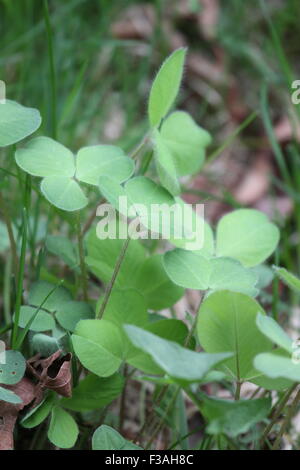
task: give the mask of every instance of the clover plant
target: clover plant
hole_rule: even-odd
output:
[[[240,208],[220,217],[215,230],[180,197],[183,192],[183,179],[200,171],[204,165],[206,149],[213,139],[186,111],[174,110],[183,75],[186,49],[177,49],[162,65],[152,84],[148,104],[149,129],[138,148],[131,155],[118,146],[100,143],[75,150],[47,136],[38,135],[19,144],[15,152],[15,161],[18,168],[26,173],[32,192],[46,198],[50,206],[60,209],[55,215],[61,220],[62,232],[52,231],[49,225],[46,239],[41,239],[42,248],[30,269],[36,268],[28,283],[23,283],[28,233],[25,214],[18,252],[18,295],[11,321],[14,322],[12,341],[14,348],[6,350],[6,363],[0,364],[0,403],[21,404],[17,386],[21,380],[32,380],[40,390],[20,417],[21,428],[47,427],[48,440],[58,448],[75,448],[80,434],[81,444],[93,449],[136,450],[154,447],[157,434],[162,427],[177,426],[173,407],[181,405],[181,419],[186,420],[184,396],[188,396],[199,410],[205,423],[205,439],[210,435],[213,442],[247,448],[245,436],[255,432],[257,447],[263,448],[272,429],[277,408],[272,408],[270,390],[286,397],[300,380],[300,363],[291,359],[295,348],[291,339],[260,303],[262,290],[271,280],[265,263],[275,251],[279,241],[279,229],[265,214],[255,209]],[[85,228],[79,226],[79,245],[74,244],[70,238],[72,222],[67,213],[81,211],[81,221],[88,218],[85,209],[93,192],[118,211],[118,228],[128,227],[118,203],[120,196],[126,196],[133,207],[128,219],[138,216],[146,229],[152,228],[140,204],[149,212],[154,203],[185,208],[203,232],[201,247],[193,248],[189,237],[179,239],[167,232],[162,221],[156,222],[155,231],[165,239],[152,242],[138,239],[99,239],[95,217]],[[0,106],[0,145],[7,146],[20,141],[38,129],[41,119],[38,111],[8,101]],[[127,439],[123,436],[123,416],[128,384],[133,381],[149,383],[154,390],[152,410],[137,435]],[[176,303],[183,300],[186,288],[201,291],[201,301],[193,316],[187,304],[185,318],[176,316]],[[274,273],[296,291],[300,293],[300,280],[282,267],[274,267]],[[244,382],[250,382],[265,392],[260,397],[240,398]],[[111,420],[107,407],[119,401],[122,410]],[[44,261],[53,257],[65,266],[62,272]],[[218,397],[219,383],[228,389],[228,399]],[[186,439],[179,431],[176,448],[181,449]],[[83,280],[88,285],[83,299],[79,293]],[[260,278],[265,269],[268,277],[266,284]],[[61,389],[66,384],[72,388],[72,394]],[[151,435],[148,425],[158,422]],[[25,355],[29,370],[25,373]],[[58,369],[53,377],[54,364]]]

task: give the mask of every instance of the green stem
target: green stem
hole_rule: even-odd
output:
[[[123,245],[118,259],[114,269],[111,280],[107,286],[105,293],[103,302],[102,303],[99,311],[96,316],[97,319],[101,319],[103,316],[112,291],[117,277],[124,259],[130,242],[130,238],[128,237]]]
[[[283,396],[276,404],[273,408],[272,412],[271,413],[272,418],[270,422],[267,426],[260,440],[260,444],[263,445],[265,440],[272,429],[287,403],[291,395],[297,386],[297,384],[295,384],[290,388],[289,388],[285,394]]]
[[[272,448],[272,450],[278,450],[279,447],[281,442],[281,439],[290,422],[296,411],[300,400],[300,388],[299,388],[295,397],[292,403],[282,424],[278,435]]]
[[[242,382],[238,381],[236,383],[235,399],[237,402],[240,398],[241,389],[242,385]]]
[[[148,417],[145,421],[139,433],[139,440],[143,435],[146,429],[149,429],[153,424],[155,420],[155,405],[162,400],[165,395],[169,389],[171,385],[164,385],[154,401],[152,407],[151,411]],[[197,308],[193,323],[189,332],[184,342],[184,347],[188,347],[189,344],[195,330],[197,323],[201,305],[205,297],[206,292],[205,290],[202,294],[200,301]]]
[[[254,111],[244,120],[240,126],[236,128],[232,134],[225,140],[223,144],[207,157],[206,162],[206,166],[209,162],[210,163],[216,159],[235,139],[248,125],[254,121],[258,114],[258,112]]]
[[[21,303],[22,303],[23,284],[25,265],[26,250],[27,242],[27,223],[28,225],[27,216],[27,211],[25,207],[23,210],[23,221],[22,240],[20,261],[17,285],[17,292],[15,308],[15,315],[13,328],[12,335],[12,348],[16,347],[18,331],[19,324]]]
[[[84,246],[83,241],[83,235],[81,229],[80,217],[80,213],[81,212],[77,211],[76,216],[76,228],[77,236],[79,251],[79,257],[80,263],[81,277],[82,285],[83,297],[86,302],[88,299],[88,293],[87,276],[87,272],[85,262]]]
[[[128,380],[128,367],[126,363],[124,366],[124,370],[123,374],[125,380],[124,385],[120,399],[120,403],[119,422],[119,431],[121,435],[123,432],[124,423],[125,419],[126,399],[126,391]]]
[[[16,349],[21,349],[21,347],[28,332],[31,326],[38,314],[41,309],[44,305],[48,299],[54,292],[64,281],[62,279],[47,295],[44,299],[40,305],[36,310],[34,314],[27,323],[24,328],[19,338],[16,343]]]
[[[4,315],[4,319],[6,324],[9,324],[11,320],[11,300],[12,272],[12,254],[13,253],[9,252],[7,258],[5,266],[4,274],[3,287],[3,299]]]
[[[164,413],[161,417],[156,427],[150,437],[145,446],[145,450],[148,450],[154,440],[164,425],[165,420],[168,416],[172,409],[177,399],[178,395],[181,389],[178,385]]]
[[[56,139],[57,133],[57,124],[56,113],[57,115],[56,106],[57,99],[56,94],[56,77],[54,60],[53,47],[52,40],[53,36],[49,12],[48,1],[44,0],[43,4],[44,10],[44,19],[46,28],[48,48],[49,63],[50,73],[51,101],[51,134],[54,139]]]
[[[15,240],[13,232],[12,222],[3,197],[0,191],[0,209],[2,213],[7,229],[10,244],[11,252],[13,257],[14,267],[16,277],[17,279],[18,268],[18,264],[19,264],[18,260],[17,249]]]

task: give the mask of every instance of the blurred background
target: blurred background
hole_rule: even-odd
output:
[[[282,243],[274,261],[297,273],[300,259],[299,230],[300,226],[299,107],[291,102],[291,84],[300,74],[299,54],[300,50],[299,31],[300,4],[298,0],[156,0],[149,1],[125,0],[50,0],[48,13],[43,1],[29,0],[18,1],[0,0],[1,47],[0,78],[7,83],[7,97],[40,110],[43,117],[41,133],[55,137],[75,151],[81,146],[99,143],[116,143],[129,151],[139,142],[147,129],[146,104],[151,81],[165,57],[173,50],[181,46],[188,46],[189,50],[184,80],[177,108],[188,110],[197,122],[211,133],[213,141],[208,153],[208,163],[201,173],[191,180],[183,181],[186,200],[190,202],[206,201],[206,215],[213,223],[225,212],[233,207],[254,207],[264,211],[278,223],[282,230]],[[0,167],[4,159],[1,154]]]

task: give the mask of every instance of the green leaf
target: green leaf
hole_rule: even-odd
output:
[[[291,357],[287,357],[272,353],[262,353],[257,355],[254,361],[254,364],[256,368],[268,377],[273,378],[271,379],[283,378],[291,380],[293,382],[300,382],[300,365],[299,360],[293,361],[292,354]]]
[[[161,136],[157,129],[154,134],[155,138],[155,149],[154,154],[156,165],[157,170],[161,183],[172,195],[176,195],[180,194],[181,190],[180,184],[178,180],[176,167],[172,157],[172,155]]]
[[[57,308],[55,313],[56,318],[59,323],[63,328],[72,332],[75,330],[77,323],[81,320],[94,318],[95,316],[94,312],[91,306],[85,302],[73,301],[68,300],[60,303]]]
[[[269,266],[262,264],[263,265],[258,265],[250,269],[254,272],[258,279],[256,287],[260,290],[265,288],[270,285],[274,277],[273,271],[272,270]]]
[[[229,359],[222,365],[222,369],[233,379],[238,381],[245,380],[250,381],[260,375],[253,367],[253,362],[254,358],[258,353],[263,352],[270,351],[273,347],[272,343],[262,334],[256,325],[256,318],[259,312],[264,314],[262,307],[253,299],[244,294],[225,291],[219,291],[210,295],[203,303],[200,309],[197,327],[198,336],[200,343],[204,350],[210,353],[215,353],[227,351],[235,352],[234,358]]]
[[[206,419],[209,423],[206,429],[208,433],[213,435],[224,434],[233,438],[237,437],[239,435],[247,432],[256,424],[267,418],[272,404],[270,398],[262,398],[251,400],[231,401],[206,397],[204,400],[203,406],[201,406],[201,411]]]
[[[60,403],[65,408],[82,412],[99,409],[109,404],[117,398],[121,394],[124,384],[124,379],[121,375],[117,373],[107,378],[101,378],[94,375],[90,374],[80,381],[78,386],[73,389],[71,398],[63,398]]]
[[[18,395],[11,391],[5,388],[1,387],[0,388],[0,401],[4,401],[8,403],[17,404],[19,404],[23,402],[21,398]],[[1,363],[0,366],[1,368]]]
[[[25,428],[31,429],[37,426],[43,422],[47,418],[51,411],[53,407],[56,400],[55,392],[50,392],[44,400],[38,405],[32,409],[23,417],[21,421],[21,425]]]
[[[150,355],[156,363],[159,366],[171,377],[186,382],[194,382],[201,381],[208,371],[221,362],[228,358],[232,354],[228,353],[214,354],[198,353],[182,347],[173,341],[169,341],[140,328],[127,324],[124,328],[130,339],[136,347],[141,349]]]
[[[197,253],[208,258],[213,257],[215,249],[214,244],[214,237],[213,232],[209,224],[198,214],[194,211],[191,205],[187,204],[180,198],[176,197],[175,201],[181,208],[184,215],[184,233],[190,236],[189,238],[177,239],[173,237],[169,238],[171,243],[179,248],[195,251]]]
[[[181,48],[174,51],[164,62],[155,78],[150,92],[148,108],[148,113],[151,126],[154,127],[159,125],[161,120],[167,114],[174,102],[178,93],[180,85],[182,79],[184,63],[186,52],[186,48]]]
[[[108,377],[118,370],[122,362],[125,353],[124,348],[124,343],[121,332],[117,326],[112,323],[105,320],[82,320],[77,325],[75,332],[72,336],[73,347],[75,352],[83,366],[95,374],[101,377]]]
[[[33,337],[31,341],[31,346],[32,344],[33,351],[38,353],[43,357],[48,357],[55,352],[61,347],[60,341],[53,337],[45,334],[40,333],[36,333]]]
[[[190,250],[201,250],[206,257],[213,251],[213,238],[211,230],[208,224],[201,217],[197,216],[189,205],[184,203],[180,198],[175,198],[164,188],[158,185],[151,180],[143,176],[139,176],[128,181],[125,186],[125,190],[138,215],[142,226],[154,233],[162,235],[163,238],[170,240],[171,243]]]
[[[226,256],[237,259],[247,267],[251,267],[261,263],[267,259],[274,252],[279,240],[279,230],[274,224],[270,223],[266,215],[263,213],[253,209],[238,209],[222,217],[217,226],[217,256]]]
[[[126,156],[121,148],[111,145],[97,145],[95,146],[85,147],[79,150],[76,160],[76,178],[80,181],[97,186],[99,182],[99,177],[102,175],[110,176],[116,181],[120,183],[125,181],[133,174],[134,168],[134,164],[133,160]]]
[[[135,211],[130,211],[125,208],[122,211],[122,207],[119,203],[121,197],[126,198],[128,197],[126,192],[123,186],[119,182],[115,181],[112,177],[106,176],[100,176],[98,183],[100,191],[107,201],[117,210],[126,217],[130,216],[134,216],[136,215]]]
[[[162,234],[165,238],[169,238],[176,233],[174,228],[178,226],[179,230],[182,229],[181,217],[179,217],[180,222],[177,225],[174,218],[172,217],[169,223],[166,224],[165,214],[157,211],[157,210],[170,208],[174,205],[175,215],[179,210],[181,216],[181,208],[176,205],[176,202],[170,193],[165,189],[144,176],[139,176],[128,181],[125,186],[125,189],[130,201],[132,201],[135,209],[143,226],[155,233]]]
[[[36,315],[37,308],[29,306],[21,306],[20,313],[19,323],[19,327],[25,328],[28,323],[32,317],[36,316],[32,323],[29,329],[36,332],[47,331],[54,329],[55,323],[54,318],[48,313],[45,310],[41,309],[39,311]]]
[[[106,425],[101,425],[103,426],[98,427],[94,433],[92,439],[92,449],[95,450],[142,450],[142,448],[124,439],[117,431],[110,427]]]
[[[277,378],[271,378],[266,375],[262,374],[254,379],[252,382],[260,387],[264,388],[267,390],[276,390],[280,391],[285,390],[293,385],[293,381],[286,378],[281,377]],[[272,355],[287,357],[290,361],[291,355],[281,348],[277,348],[272,350]]]
[[[148,320],[147,309],[145,299],[141,293],[134,289],[118,289],[114,288],[112,292],[106,306],[104,313],[103,318],[113,323],[118,326],[120,326],[126,323],[142,326],[146,324]],[[99,312],[103,298],[101,297],[97,305],[97,309]]]
[[[136,325],[137,326],[143,326],[148,322],[147,305],[144,297],[140,292],[135,289],[124,289],[114,288],[110,296],[103,315],[103,319],[111,322],[120,327],[127,323]],[[122,328],[120,330],[123,337],[124,350],[127,358],[131,357],[136,352]],[[97,310],[99,313],[103,299],[102,296],[97,303]]]
[[[71,240],[63,236],[48,235],[46,239],[46,247],[49,252],[55,255],[59,258],[65,263],[72,269],[78,269],[79,261],[79,257],[77,248]]]
[[[173,161],[178,176],[193,174],[200,170],[204,162],[205,154],[205,149],[211,142],[211,136],[207,131],[197,125],[190,115],[183,111],[175,111],[163,121],[161,129],[161,139],[168,150]],[[156,137],[155,140],[157,144]]]
[[[28,298],[28,304],[32,306],[39,306],[43,303],[45,299],[53,289],[56,285],[46,281],[38,281],[33,283],[30,290]],[[64,286],[58,286],[55,290],[49,297],[43,305],[43,308],[54,313],[62,302],[67,301],[73,299],[70,293]]]
[[[78,435],[79,431],[76,422],[71,415],[64,410],[60,406],[55,406],[52,410],[51,415],[51,419],[49,428],[48,433],[48,437],[51,442],[56,446],[60,448],[71,448],[75,445]]]
[[[183,346],[188,334],[188,328],[182,321],[173,319],[163,319],[161,320],[155,321],[144,327],[145,330],[163,339],[170,340]],[[135,348],[135,352],[130,351],[131,355],[126,359],[129,364],[135,368],[139,369],[147,374],[162,375],[164,372],[162,368],[154,361],[150,354],[147,353]]]
[[[292,341],[290,338],[274,319],[265,315],[258,313],[256,321],[257,326],[261,332],[275,344],[281,347],[289,353],[293,352],[292,351]]]
[[[5,99],[5,103],[0,103],[0,146],[2,147],[14,144],[28,136],[34,132],[40,127],[41,121],[41,117],[39,112],[37,109],[25,107],[16,102]]]
[[[105,283],[110,281],[116,264],[122,250],[125,240],[123,239],[99,239],[97,236],[96,229],[92,227],[87,236],[87,256],[86,261],[91,271]],[[115,287],[135,287],[136,274],[138,269],[145,259],[146,256],[145,249],[138,240],[131,240],[128,247],[116,280]]]
[[[298,293],[300,292],[300,279],[292,273],[287,270],[286,269],[281,267],[273,266],[273,268],[276,274],[287,286],[293,290]]]
[[[144,227],[161,234],[165,232],[161,216],[157,222],[154,217],[151,217],[151,208],[154,204],[159,205],[165,204],[167,206],[174,206],[175,201],[171,194],[167,190],[153,182],[152,180],[143,176],[138,176],[128,181],[125,186],[125,189],[130,201],[134,204],[137,213]],[[171,234],[175,232],[171,230]],[[144,207],[139,206],[143,204]]]
[[[41,136],[30,140],[24,147],[17,150],[15,154],[16,162],[21,169],[34,176],[45,177],[73,177],[75,173],[75,163],[74,156],[71,151],[58,142],[48,137]]]
[[[226,289],[234,291],[246,293],[250,295],[256,295],[257,291],[254,287],[256,283],[257,279],[254,273],[246,269],[236,260],[228,258],[214,258],[208,259],[193,252],[180,249],[176,249],[168,252],[164,255],[164,265],[167,273],[174,283],[186,288],[205,290],[209,289],[216,290],[222,290]]]
[[[159,310],[173,306],[183,295],[184,293],[183,289],[174,284],[167,276],[163,266],[163,256],[158,254],[147,258],[143,264],[142,264],[138,273],[136,286],[139,291],[143,293],[147,301],[148,308],[155,310]]]
[[[71,178],[63,176],[50,176],[43,179],[41,185],[41,191],[48,201],[56,207],[63,210],[68,211],[74,211],[79,210],[83,208],[88,204],[88,200],[81,189],[77,182]]]
[[[0,357],[1,361],[0,362],[0,383],[7,385],[13,385],[19,382],[23,378],[25,371],[26,367],[26,363],[24,358],[22,354],[18,351],[12,350],[8,350],[4,352],[6,353],[2,353]]]

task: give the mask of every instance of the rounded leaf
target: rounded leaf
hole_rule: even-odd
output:
[[[19,327],[24,328],[30,321],[33,316],[37,315],[36,316],[29,328],[32,331],[39,332],[51,330],[55,327],[55,321],[53,317],[43,309],[40,309],[37,314],[36,314],[38,307],[25,306],[21,306],[20,313],[19,323]]]
[[[273,344],[261,333],[256,324],[256,318],[259,312],[265,314],[261,306],[252,298],[244,294],[225,291],[220,291],[211,294],[203,303],[200,309],[197,330],[199,341],[204,350],[211,353],[229,351],[234,353],[234,357],[226,361],[222,367],[226,373],[230,372],[230,377],[235,380],[246,380],[250,381],[260,375],[255,369],[253,365],[254,358],[258,353],[269,351],[273,348]]]
[[[261,263],[271,255],[277,246],[279,239],[279,230],[274,224],[270,223],[266,215],[263,213],[253,209],[238,209],[222,217],[217,226],[217,237],[216,246],[217,256],[227,256],[237,259],[247,267],[251,267]]]
[[[13,385],[19,382],[23,378],[25,371],[26,367],[26,363],[24,358],[22,354],[18,351],[12,350],[8,350],[4,352],[6,353],[1,355],[0,370],[0,383],[7,385]],[[2,356],[4,360],[2,362]]]
[[[5,103],[0,103],[0,147],[11,145],[18,142],[33,133],[40,127],[41,121],[41,117],[39,112],[37,109],[25,107],[16,102],[5,99]]]
[[[196,173],[203,166],[205,155],[205,149],[211,142],[211,136],[207,131],[197,125],[196,123],[189,114],[183,111],[176,111],[171,114],[164,121],[161,128],[161,139],[168,150],[176,168],[177,174],[179,176],[187,175]]]
[[[41,136],[30,140],[24,147],[17,150],[15,154],[16,162],[21,169],[34,176],[44,177],[53,176],[60,176],[73,177],[75,173],[75,163],[74,156],[70,150],[58,142],[48,137]]]
[[[50,176],[43,179],[41,185],[41,191],[48,201],[56,207],[63,210],[70,211],[74,211],[79,210],[83,208],[88,204],[88,200],[81,189],[77,182],[71,178],[63,176]]]
[[[77,323],[81,320],[94,318],[95,314],[91,306],[85,302],[73,301],[66,301],[59,304],[55,315],[57,320],[61,326],[65,329],[73,332],[75,330]]]
[[[167,252],[164,256],[164,266],[169,277],[177,284],[186,288],[205,290],[209,289],[214,290],[222,290],[226,289],[238,292],[242,292],[251,295],[256,295],[257,291],[254,286],[257,280],[256,274],[245,268],[236,260],[229,258],[212,258],[208,259],[191,251],[177,249]]]
[[[77,154],[76,161],[76,178],[80,181],[97,186],[99,182],[99,178],[102,174],[108,176],[120,183],[127,180],[132,174],[134,170],[134,164],[133,160],[126,156],[121,148],[111,145],[97,145],[81,148]]]
[[[60,407],[56,405],[52,410],[50,424],[48,432],[48,437],[51,442],[56,446],[62,448],[71,448],[75,445],[79,432],[78,427],[75,421],[71,415]]]
[[[77,326],[75,332],[72,336],[73,347],[75,352],[83,366],[95,374],[101,377],[108,377],[118,370],[123,360],[124,352],[124,343],[122,335],[118,327],[112,323],[105,320],[81,320]]]
[[[103,426],[98,427],[94,433],[92,439],[92,449],[95,450],[141,450],[143,449],[134,444],[129,441],[125,440],[117,431],[110,427],[106,425],[101,425]]]

